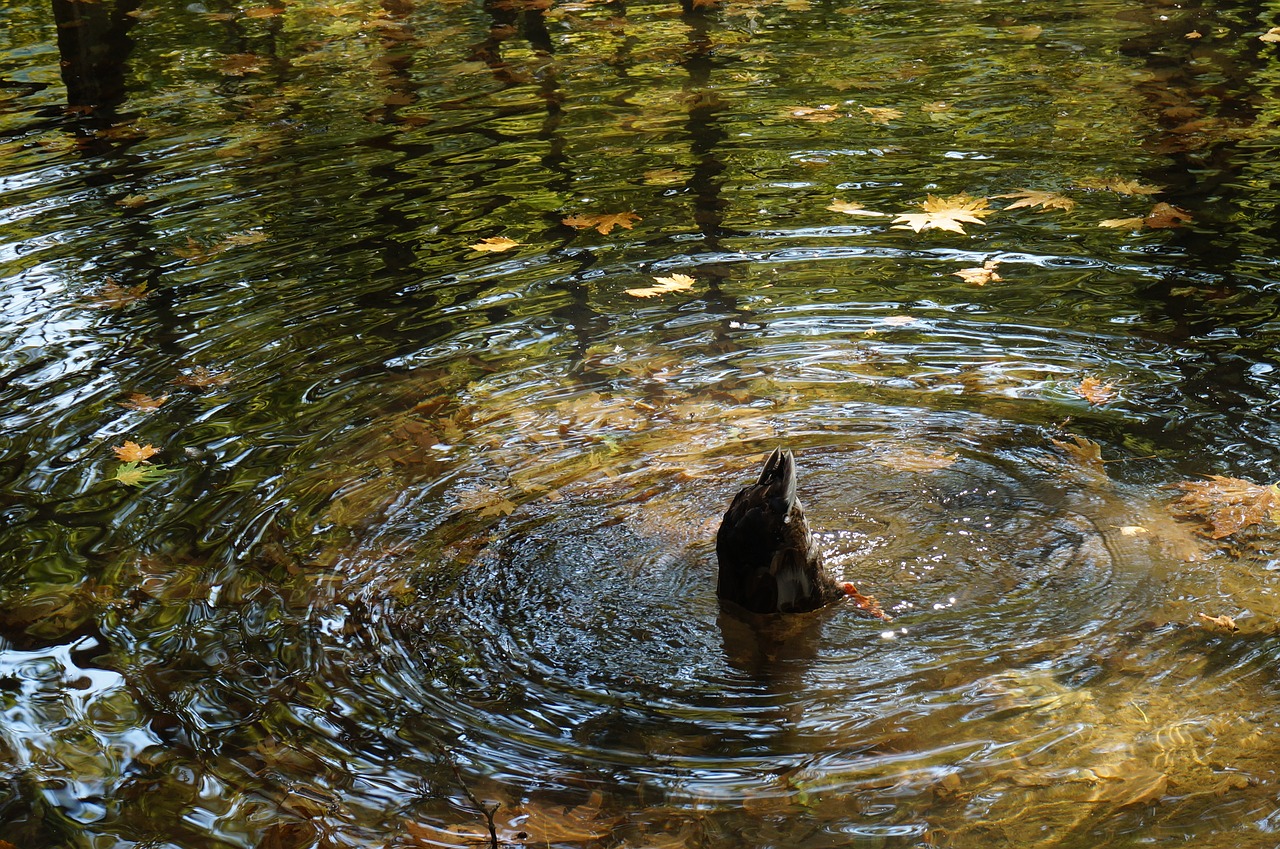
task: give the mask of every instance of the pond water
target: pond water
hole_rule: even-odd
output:
[[[1280,837],[1279,553],[1270,519],[1213,540],[1196,516],[1174,516],[1175,484],[1215,474],[1267,484],[1280,478],[1278,49],[1250,8],[1192,3],[749,0],[691,6],[560,0],[141,3],[0,1],[0,847],[650,847],[982,847],[1275,846]],[[761,625],[722,612],[715,598],[714,533],[727,502],[780,443],[796,451],[807,515],[832,569],[880,601],[893,623],[860,617],[847,605]]]

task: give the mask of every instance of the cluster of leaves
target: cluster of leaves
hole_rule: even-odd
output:
[[[130,487],[142,488],[174,472],[164,466],[151,464],[151,458],[158,454],[160,450],[151,445],[141,445],[132,441],[127,441],[121,446],[112,447],[114,452],[121,463],[109,479]]]

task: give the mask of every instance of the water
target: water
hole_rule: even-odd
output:
[[[1171,484],[1209,474],[1276,481],[1276,240],[1268,28],[1233,9],[1106,4],[732,3],[718,10],[609,3],[110,6],[57,1],[50,7],[0,2],[0,758],[0,839],[21,847],[409,847],[507,844],[624,847],[1032,846],[1275,845],[1277,560],[1269,521],[1214,543],[1170,513]],[[830,566],[883,603],[892,624],[837,608],[755,629],[721,611],[715,599],[714,533],[721,512],[776,444],[797,450],[801,494]],[[962,232],[893,227],[927,199],[964,194],[990,203]],[[158,479],[138,489],[113,480],[125,441],[157,447]],[[574,229],[566,218],[622,213],[629,227]],[[645,299],[629,293],[681,273],[693,284]],[[954,274],[987,262],[1000,277],[978,285]],[[1013,206],[1025,190],[1058,193],[1044,206]],[[522,243],[500,254],[470,247],[495,236]],[[1080,394],[1087,378],[1107,387],[1094,404]],[[838,199],[880,216],[828,209]],[[1234,616],[1234,632],[1201,617]]]

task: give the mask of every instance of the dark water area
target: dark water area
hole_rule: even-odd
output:
[[[730,2],[714,5],[516,0],[168,4],[0,1],[0,849],[552,846],[589,847],[1274,847],[1280,838],[1279,564],[1270,490],[1250,489],[1255,523],[1220,536],[1175,505],[1179,483],[1216,474],[1264,485],[1280,480],[1278,68],[1261,7],[1083,2]],[[880,600],[891,624],[840,606],[767,624],[743,622],[716,603],[714,536],[721,512],[777,444],[795,449],[809,522],[833,571]]]

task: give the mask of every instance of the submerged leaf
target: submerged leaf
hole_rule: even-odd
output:
[[[157,409],[164,404],[169,397],[168,393],[158,397],[154,397],[141,393],[131,393],[126,400],[119,402],[119,406],[138,411],[152,411]]]
[[[91,307],[99,309],[120,309],[148,296],[146,281],[131,287],[122,286],[111,278],[107,278],[102,288],[91,297]]]
[[[847,202],[833,199],[833,202],[824,209],[851,215],[874,216],[886,216],[887,213],[876,212],[865,209],[862,205],[855,202]]]
[[[603,235],[609,235],[615,226],[620,226],[628,230],[633,228],[633,224],[643,219],[633,212],[621,212],[617,213],[576,215],[562,219],[562,223],[576,229],[588,229],[593,228]]]
[[[1213,475],[1202,481],[1185,481],[1174,485],[1185,493],[1169,506],[1174,515],[1180,518],[1199,518],[1209,527],[1207,535],[1214,539],[1221,539],[1253,525],[1268,521],[1275,522],[1280,512],[1280,488],[1274,485],[1264,486],[1242,479]]]
[[[1076,435],[1071,435],[1074,442],[1069,442],[1051,438],[1052,444],[1064,452],[1080,470],[1092,477],[1104,479],[1108,478],[1105,468],[1100,445],[1092,440]]]
[[[903,117],[904,113],[898,109],[890,107],[862,107],[863,112],[867,113],[872,121],[876,123],[886,124],[893,120]]]
[[[1167,203],[1162,202],[1154,205],[1152,209],[1143,220],[1147,227],[1159,229],[1174,228],[1179,227],[1193,220],[1192,215],[1185,210]]]

